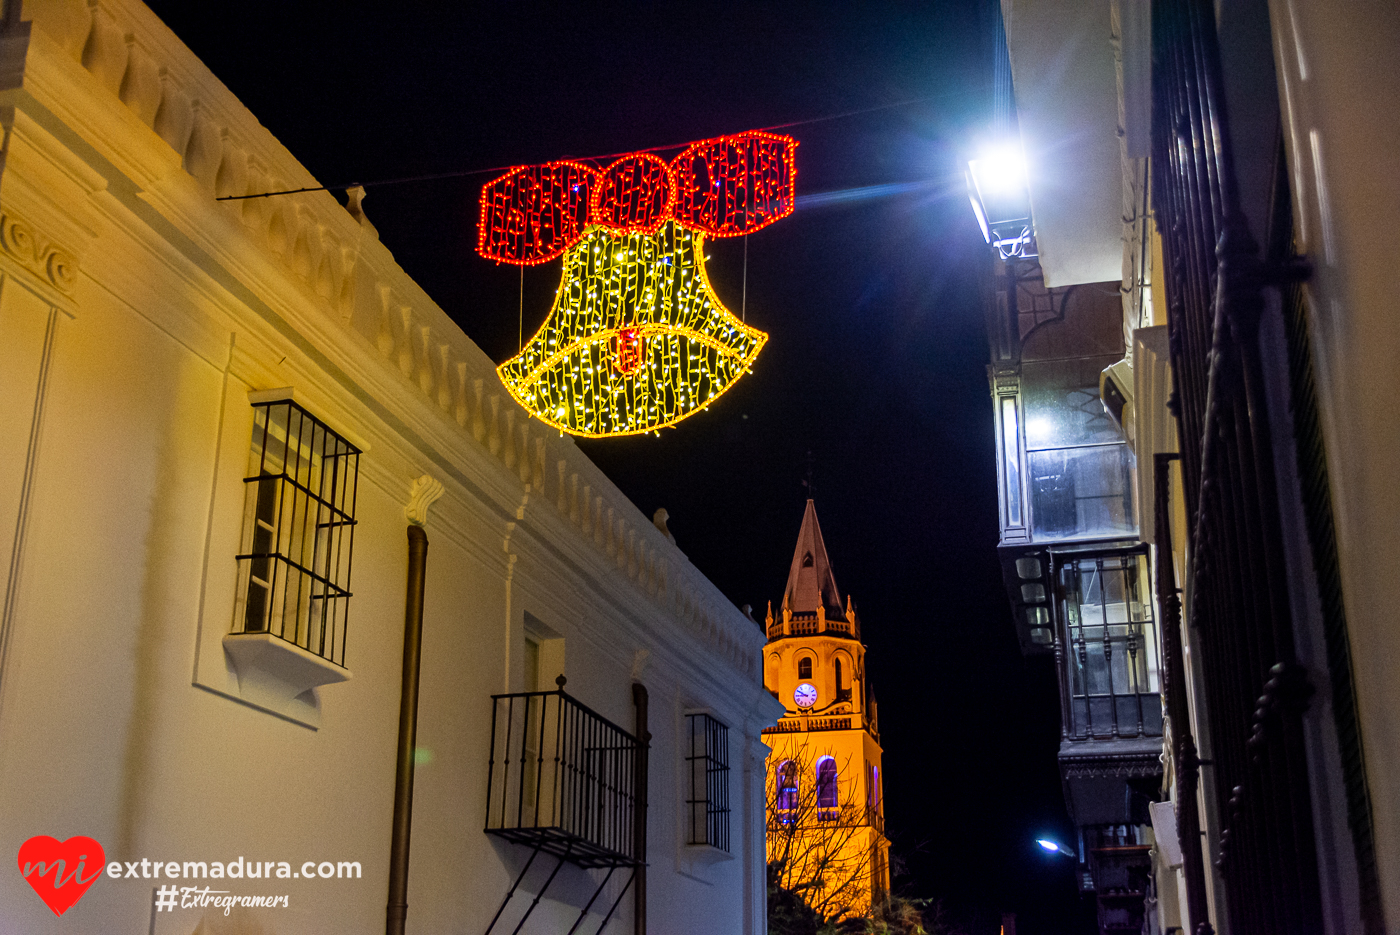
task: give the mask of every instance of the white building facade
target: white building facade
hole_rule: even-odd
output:
[[[19,867],[0,875],[0,932],[375,933],[385,924],[410,568],[406,529],[427,533],[407,914],[408,932],[485,931],[519,876],[495,928],[510,932],[543,889],[527,929],[595,932],[615,903],[606,932],[764,932],[764,728],[783,710],[764,689],[759,664],[764,637],[566,437],[544,433],[501,389],[491,362],[396,264],[353,199],[348,212],[326,191],[236,202],[216,198],[318,184],[147,8],[131,0],[7,3],[0,40],[0,573],[0,841],[11,854],[37,835],[98,841],[110,868],[61,916],[46,906]],[[570,753],[545,734],[567,735],[559,704],[621,743],[639,734],[635,685],[649,697],[646,784],[636,787],[637,745],[620,761],[586,738]],[[285,898],[278,906],[168,907],[170,888]],[[577,842],[547,843],[522,875],[543,835],[524,828],[571,828]],[[493,703],[492,695],[554,691],[562,674],[571,703],[556,695]],[[634,825],[645,806],[645,854],[625,842]],[[488,817],[488,785],[513,806]],[[567,786],[555,756],[585,782]]]

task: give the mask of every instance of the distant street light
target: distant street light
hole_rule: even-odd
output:
[[[1052,853],[1058,853],[1076,860],[1078,860],[1078,853],[1051,839],[1045,838],[1037,838],[1036,843],[1045,850]]]
[[[1004,141],[983,149],[979,156],[968,163],[967,180],[970,200],[985,239],[995,246],[1003,259],[1035,256],[1026,165],[1020,141]]]

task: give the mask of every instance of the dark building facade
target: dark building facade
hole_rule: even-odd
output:
[[[1333,5],[1306,0],[1123,0],[1083,3],[1007,0],[996,8],[995,131],[968,171],[973,204],[991,249],[987,301],[1000,505],[1000,565],[1023,652],[1052,658],[1058,675],[1062,735],[1059,761],[1084,891],[1095,895],[1101,932],[1382,932],[1400,909],[1400,796],[1394,774],[1400,693],[1387,673],[1400,648],[1386,595],[1400,568],[1394,548],[1400,501],[1389,478],[1400,449],[1400,421],[1387,414],[1400,387],[1400,343],[1389,312],[1400,284],[1395,265],[1366,247],[1368,230],[1400,207],[1399,81],[1385,64],[1400,44],[1400,10],[1380,3]]]

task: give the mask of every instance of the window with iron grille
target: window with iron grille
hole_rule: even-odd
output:
[[[688,844],[707,844],[724,851],[729,852],[729,785],[728,728],[706,713],[689,714],[690,753],[686,758],[689,775],[689,795],[687,802],[690,818]]]
[[[1145,591],[1149,580],[1145,548],[1061,558],[1058,587],[1063,616],[1061,640],[1065,650],[1061,678],[1068,710],[1063,711],[1065,738],[1076,740],[1115,737],[1161,737],[1163,728],[1159,678],[1158,644],[1150,597]]]
[[[343,667],[345,653],[359,450],[289,399],[256,403],[249,468],[245,480],[245,512],[241,547],[238,556],[238,598],[233,629],[235,633],[269,633]]]

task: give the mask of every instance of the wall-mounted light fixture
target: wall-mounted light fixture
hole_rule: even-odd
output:
[[[1018,139],[985,147],[976,158],[968,162],[967,179],[970,201],[986,241],[996,247],[1002,259],[1036,256],[1025,160]]]

